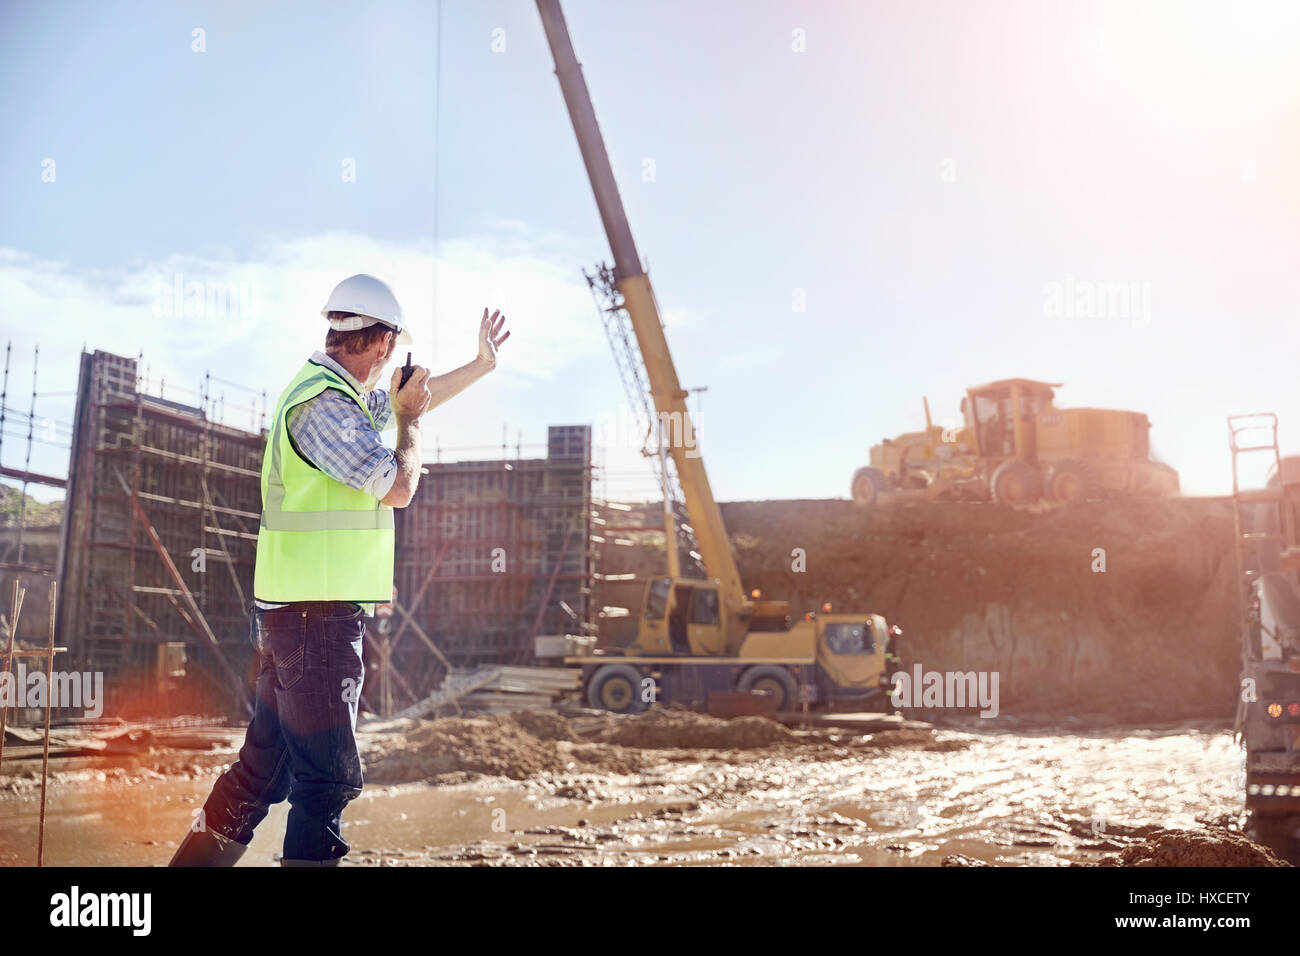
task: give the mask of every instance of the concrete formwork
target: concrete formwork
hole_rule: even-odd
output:
[[[448,668],[495,664],[532,664],[536,636],[584,632],[590,625],[590,601],[593,565],[591,549],[591,426],[553,426],[548,429],[547,457],[427,464],[414,501],[398,515],[396,584],[399,604],[409,612],[417,632],[399,609],[391,624],[393,663],[408,686],[393,689],[395,702],[427,692]],[[418,632],[423,632],[437,645],[445,659],[432,654]]]

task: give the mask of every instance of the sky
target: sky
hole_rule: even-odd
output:
[[[1289,2],[970,0],[565,1],[564,7],[637,242],[654,284],[680,377],[700,418],[699,443],[718,499],[848,497],[851,475],[881,438],[922,427],[922,395],[938,420],[955,419],[965,387],[1010,376],[1062,382],[1058,406],[1135,409],[1151,416],[1153,451],[1179,471],[1186,494],[1223,494],[1231,488],[1225,416],[1265,410],[1280,413],[1283,450],[1300,454],[1300,161],[1300,4]],[[13,344],[0,463],[23,467],[33,355],[40,348],[34,471],[63,474],[80,349],[143,357],[153,390],[194,405],[206,370],[232,424],[251,424],[256,412],[235,407],[266,389],[272,400],[325,334],[319,311],[335,281],[365,271],[389,281],[413,325],[415,361],[442,372],[472,359],[482,307],[501,308],[512,332],[493,374],[433,413],[425,438],[445,459],[498,454],[503,437],[538,455],[547,424],[594,424],[609,497],[649,495],[653,485],[583,270],[610,256],[533,2],[520,1],[157,3],[0,1],[0,338]]]

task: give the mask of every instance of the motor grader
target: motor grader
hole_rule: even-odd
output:
[[[897,498],[965,498],[1020,505],[1043,498],[1062,503],[1099,498],[1108,494],[1141,495],[1173,495],[1179,491],[1178,475],[1171,467],[1150,459],[1149,438],[1150,421],[1139,412],[1088,408],[1064,409],[1054,406],[1054,390],[1062,385],[1015,377],[969,388],[962,402],[962,424],[934,425],[925,401],[926,430],[884,440],[870,450],[870,464],[854,472],[852,498],[869,505]]]

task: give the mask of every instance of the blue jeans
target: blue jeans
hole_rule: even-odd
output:
[[[364,617],[358,604],[348,602],[303,602],[272,610],[254,609],[251,633],[259,658],[254,710],[238,760],[219,777],[203,808],[206,827],[246,845],[271,805],[287,798],[291,805],[283,848],[284,859],[320,861],[342,857],[351,849],[341,834],[341,812],[363,789],[363,775],[354,729],[364,673],[362,659]]]

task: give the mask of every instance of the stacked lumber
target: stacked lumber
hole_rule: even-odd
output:
[[[455,707],[460,699],[495,678],[499,669],[491,665],[474,669],[457,669],[450,672],[443,680],[439,687],[424,699],[394,714],[392,719],[416,719],[429,715],[434,715],[443,708]],[[378,721],[377,717],[360,722],[366,727]]]
[[[475,668],[455,669],[446,676],[438,688],[422,700],[386,718],[371,716],[360,718],[357,725],[368,731],[400,731],[408,728],[408,721],[473,713],[502,713],[520,710],[551,710],[562,699],[575,693],[580,687],[580,672],[574,669],[543,667],[485,665]]]
[[[515,666],[502,666],[494,669],[496,674],[459,700],[463,710],[479,713],[501,713],[519,710],[551,710],[558,700],[577,691],[580,683],[580,672],[574,669],[562,668]]]

